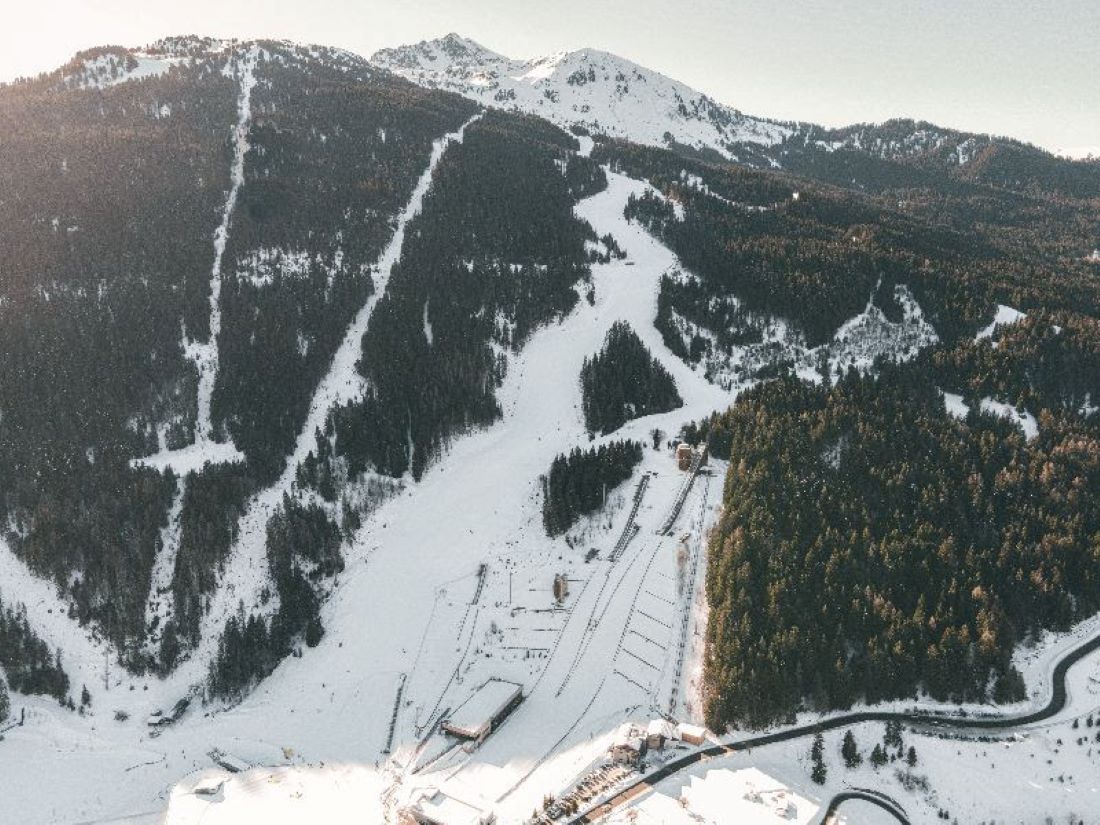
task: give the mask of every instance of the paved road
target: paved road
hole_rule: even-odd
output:
[[[740,752],[756,747],[784,742],[839,728],[867,722],[891,721],[936,728],[974,730],[1009,730],[1045,720],[1061,712],[1066,705],[1067,693],[1065,681],[1068,670],[1081,659],[1100,648],[1099,634],[1064,655],[1055,666],[1052,677],[1052,696],[1045,706],[1027,714],[1012,716],[969,717],[928,713],[909,712],[861,711],[832,717],[810,724],[714,745],[682,756],[643,776],[613,797],[587,810],[569,821],[569,825],[578,825],[595,822],[643,794],[659,782],[703,760]]]
[[[859,800],[868,802],[877,806],[891,815],[902,825],[912,825],[903,808],[897,802],[887,795],[868,789],[855,788],[836,794],[830,801],[821,823],[830,823],[830,818],[834,816],[842,803],[851,800]]]

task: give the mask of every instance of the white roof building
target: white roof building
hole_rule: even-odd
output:
[[[417,821],[426,825],[484,825],[493,821],[495,817],[479,808],[435,788],[431,788],[415,803],[410,812]]]
[[[522,699],[522,684],[491,678],[483,684],[443,722],[442,727],[444,731],[460,737],[479,741],[485,738],[491,731]]]

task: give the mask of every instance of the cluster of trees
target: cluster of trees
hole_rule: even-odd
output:
[[[633,469],[642,459],[642,445],[633,441],[616,441],[585,450],[574,448],[568,455],[562,454],[556,457],[543,481],[543,524],[548,535],[557,536],[567,531],[581,516],[595,511],[605,504],[607,493],[631,476]]]
[[[493,111],[467,129],[463,143],[452,146],[438,166],[421,213],[408,225],[401,257],[372,316],[358,366],[368,388],[364,398],[336,412],[333,422],[336,457],[345,458],[349,475],[356,476],[369,466],[394,477],[409,472],[416,478],[456,433],[494,421],[500,413],[495,394],[506,367],[502,348],[520,346],[538,325],[570,311],[578,299],[575,284],[589,277],[585,241],[594,239],[593,230],[575,217],[571,208],[579,197],[604,183],[601,171],[587,159],[569,155],[576,139],[540,119]]]
[[[939,701],[1012,701],[1024,696],[1022,679],[1009,660],[1015,643],[1046,628],[1061,629],[1100,608],[1100,432],[1077,415],[1043,414],[1039,437],[1027,442],[1014,423],[985,414],[958,421],[947,415],[934,371],[920,365],[881,365],[879,378],[851,373],[834,386],[813,387],[788,376],[746,392],[732,409],[702,428],[716,453],[730,456],[723,515],[711,542],[706,589],[711,608],[706,667],[706,713],[710,725],[766,725],[806,705],[823,710],[926,693]]]
[[[321,507],[285,497],[282,506],[271,518],[267,527],[267,554],[279,602],[278,609],[269,621],[255,614],[246,616],[243,608],[227,621],[208,675],[208,695],[215,698],[235,698],[272,672],[279,662],[292,653],[300,640],[314,648],[323,638],[324,630],[319,613],[321,601],[320,581],[344,570],[340,531]]]
[[[38,694],[51,696],[63,704],[71,700],[69,696],[70,681],[61,664],[60,651],[51,651],[44,641],[35,635],[28,623],[24,606],[13,608],[0,602],[0,666],[13,690],[26,694]],[[7,698],[3,679],[0,677],[0,708],[4,705]],[[6,714],[0,712],[0,721]]]
[[[590,359],[585,358],[581,371],[582,406],[586,427],[590,433],[607,434],[619,428],[628,420],[678,408],[683,404],[671,375],[651,354],[628,323],[618,320],[608,331],[602,349]]]
[[[214,590],[223,564],[237,535],[238,523],[255,483],[245,466],[240,464],[210,465],[176,483],[185,484],[180,521],[180,539],[172,579],[173,619],[161,632],[160,668],[171,671],[181,650],[197,643],[203,610],[203,597]]]

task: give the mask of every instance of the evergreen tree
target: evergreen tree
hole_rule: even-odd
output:
[[[6,720],[10,712],[10,700],[7,685],[2,675],[0,675],[0,723]]]
[[[827,770],[824,760],[824,741],[822,733],[817,732],[814,737],[811,749],[811,758],[812,764],[811,777],[812,781],[819,785],[824,784],[827,774]]]
[[[843,739],[841,750],[842,757],[847,768],[857,768],[862,761],[862,756],[859,752],[858,747],[851,730],[847,730]]]
[[[886,753],[881,744],[876,743],[872,751],[870,759],[871,764],[876,769],[885,765],[888,760]]]
[[[907,764],[911,769],[917,765],[917,754],[914,746],[910,746],[907,752],[906,759]]]

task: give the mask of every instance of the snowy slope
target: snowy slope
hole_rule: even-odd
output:
[[[499,393],[503,420],[460,439],[423,478],[375,510],[347,548],[347,567],[322,610],[327,633],[318,647],[286,661],[236,708],[194,708],[158,738],[150,738],[140,714],[178,699],[201,656],[167,681],[134,678],[95,695],[90,714],[81,718],[40,700],[14,697],[17,708],[29,707],[29,722],[0,745],[21,757],[4,763],[12,785],[0,799],[0,822],[102,821],[132,816],[141,821],[198,822],[397,821],[397,810],[436,787],[509,823],[522,821],[547,793],[561,793],[601,757],[620,722],[652,718],[671,707],[678,718],[698,717],[694,679],[701,651],[698,605],[704,535],[715,518],[724,467],[698,479],[670,536],[655,533],[683,479],[666,450],[648,450],[632,481],[609,493],[607,510],[570,530],[569,541],[547,538],[540,523],[539,478],[556,454],[586,441],[577,376],[584,358],[595,353],[613,322],[626,319],[676,380],[684,408],[630,422],[610,437],[646,438],[653,427],[672,433],[680,423],[726,407],[741,387],[716,387],[670,352],[653,326],[660,277],[680,264],[670,251],[622,215],[624,204],[648,185],[610,172],[608,189],[578,204],[577,211],[600,234],[611,233],[628,257],[593,266],[594,305],[583,301],[562,322],[539,329],[514,359]],[[451,749],[432,725],[491,675],[524,683],[526,701],[478,750]],[[921,753],[938,754],[927,770],[941,792],[936,803],[955,809],[984,775],[986,743],[920,739]],[[730,770],[758,767],[804,799],[801,817],[821,803],[823,790],[808,784],[803,764],[807,741],[732,759]],[[1054,804],[1062,811],[1078,810],[1057,781],[1037,776],[1043,796],[1021,782],[992,797],[993,782],[981,785],[983,810],[1000,818]],[[99,649],[93,640],[64,642],[72,627],[49,612],[50,594],[40,581],[19,584],[36,622],[94,677]],[[338,356],[314,401],[311,417],[356,391],[353,350]],[[255,555],[245,522],[219,606],[256,587]],[[625,524],[632,492],[644,472],[650,481],[636,518],[641,529],[616,560],[607,555]],[[1054,728],[1040,731],[1006,757],[1022,777],[1032,752],[1050,753]],[[1092,708],[1097,656],[1073,670],[1076,710]],[[258,767],[235,778],[213,767],[207,752],[217,747]],[[701,811],[708,797],[705,773],[700,783],[679,775],[667,783],[674,801],[685,785]],[[1089,768],[1083,749],[1056,757],[1058,772],[1082,778]],[[1045,672],[1060,640],[1050,638],[1035,652],[1027,675]],[[63,770],[67,780],[48,796],[37,792],[36,778],[44,770]],[[571,593],[562,605],[554,603],[550,584],[559,572],[569,577]],[[913,822],[936,822],[933,804],[914,799]],[[830,789],[845,782],[830,740]],[[877,778],[863,768],[860,784],[895,784],[889,773]],[[405,215],[413,214],[430,178],[430,165]],[[194,793],[197,784],[225,782],[212,797]],[[17,566],[0,552],[4,580],[18,576]],[[384,261],[392,263],[401,248],[399,234]],[[959,763],[969,783],[950,781]],[[114,719],[115,708],[130,710],[130,720]],[[858,732],[863,743],[872,741],[870,728]],[[586,563],[588,547],[601,553]],[[864,323],[846,327],[854,337]]]
[[[592,49],[564,52],[530,60],[512,60],[453,33],[440,39],[377,52],[371,59],[374,64],[421,85],[455,91],[486,105],[514,109],[537,115],[564,126],[579,125],[590,131],[654,146],[677,144],[703,150],[713,150],[728,158],[736,156],[732,145],[740,142],[772,147],[794,132],[794,126],[747,116],[665,76],[608,53]]]

